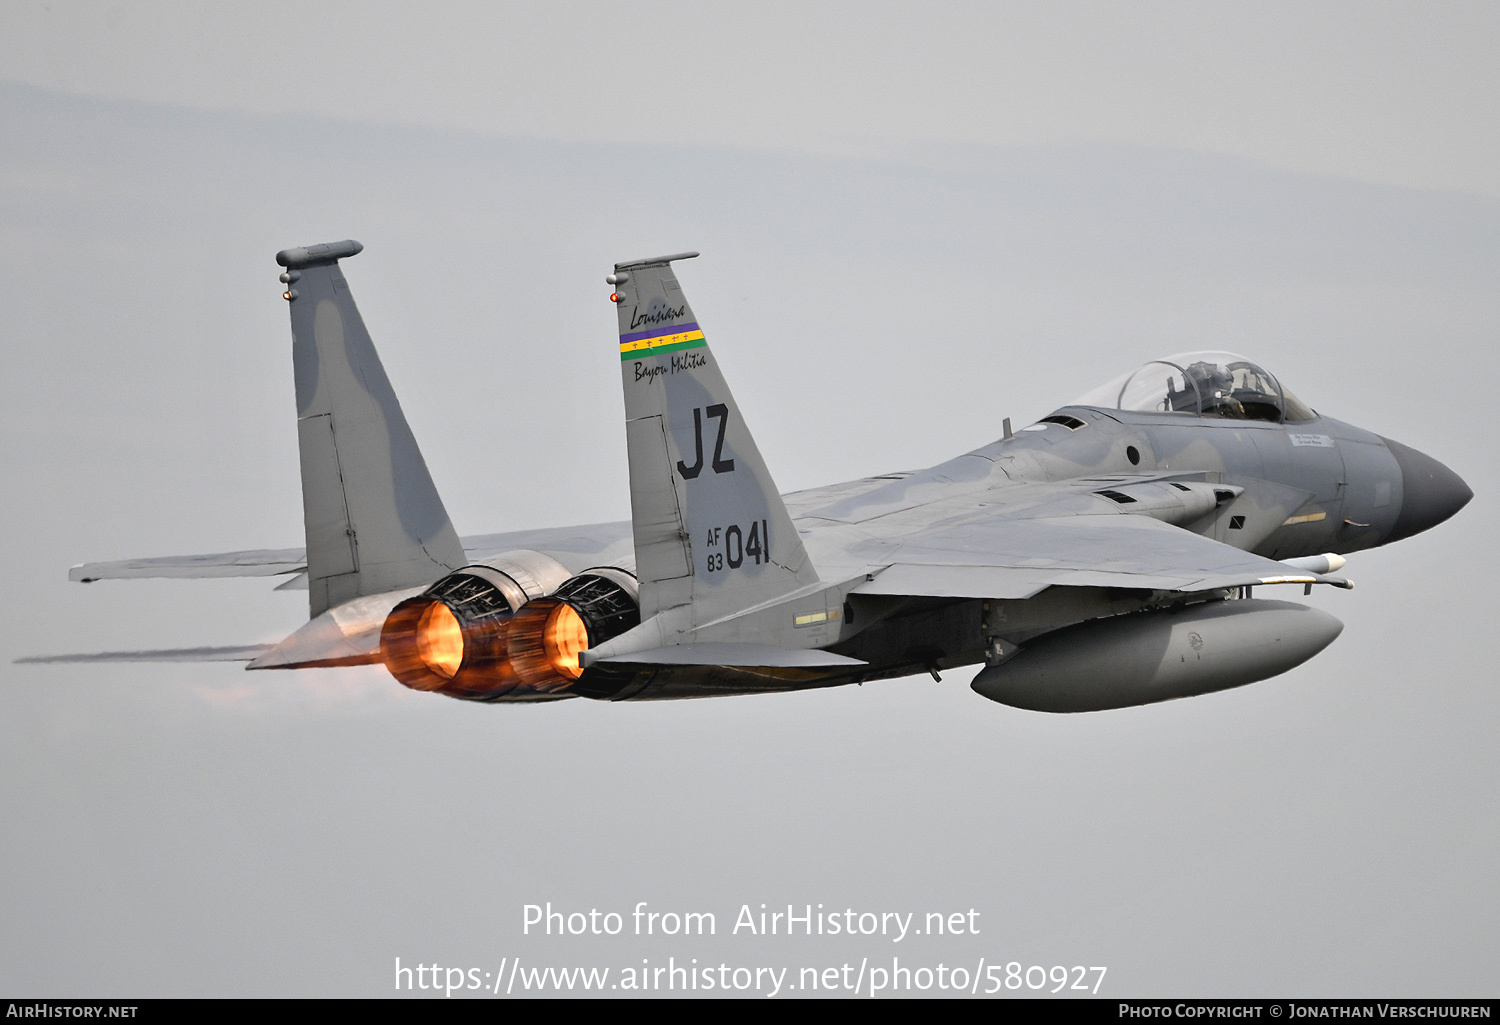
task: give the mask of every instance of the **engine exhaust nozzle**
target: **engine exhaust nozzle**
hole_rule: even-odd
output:
[[[593,568],[563,583],[552,595],[529,603],[512,618],[507,635],[509,660],[522,686],[544,693],[564,692],[583,675],[579,654],[640,624],[638,585],[632,574],[614,567]]]
[[[568,570],[555,560],[538,552],[516,551],[462,569],[438,581],[421,594],[399,603],[386,619],[381,632],[381,659],[394,677],[406,687],[471,700],[534,700],[537,696],[521,687],[509,661],[508,630],[513,615],[530,601],[544,596],[569,578]]]

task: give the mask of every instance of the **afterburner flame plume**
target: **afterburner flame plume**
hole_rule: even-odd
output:
[[[576,670],[571,676],[560,672],[557,663],[562,651],[556,636],[555,620],[564,619],[564,610],[572,613],[580,628],[585,627],[576,612],[554,597],[546,597],[529,602],[511,620],[507,638],[510,663],[523,686],[543,692],[565,689],[580,673]],[[586,628],[582,645],[581,650],[587,647]]]
[[[421,596],[399,604],[387,619],[381,634],[381,659],[394,677],[406,687],[472,700],[497,700],[513,691],[517,683],[506,654],[506,629],[509,616],[492,616],[474,623],[464,619],[445,602]]]
[[[547,618],[543,631],[543,647],[547,657],[558,674],[570,679],[577,679],[583,674],[578,659],[579,654],[589,647],[587,628],[579,615],[571,606],[564,604],[558,606]]]
[[[507,641],[509,661],[521,685],[540,694],[562,694],[585,674],[578,661],[581,653],[635,626],[640,622],[637,586],[632,575],[615,567],[604,567],[588,570],[562,583],[552,595],[529,602],[510,619]]]
[[[423,613],[417,628],[417,654],[429,668],[440,675],[450,679],[457,673],[463,661],[464,649],[463,632],[457,619],[445,603],[435,602]]]
[[[417,641],[420,623],[436,603],[427,598],[417,597],[400,603],[391,612],[382,628],[381,637],[381,658],[392,675],[405,686],[416,690],[429,691],[439,690],[448,682],[448,678],[434,672],[419,652]]]
[[[475,564],[439,580],[424,593],[399,603],[390,613],[381,631],[381,659],[394,677],[408,688],[478,701],[543,701],[571,697],[570,687],[585,674],[578,661],[583,651],[640,623],[635,579],[629,573],[612,567],[598,568],[560,581],[552,595],[531,598],[510,574],[491,565]],[[528,562],[515,553],[505,564],[538,589],[550,573],[539,554]],[[552,577],[567,572],[557,563]]]

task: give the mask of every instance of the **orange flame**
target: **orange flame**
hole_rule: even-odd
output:
[[[569,679],[577,679],[583,674],[578,662],[578,655],[590,646],[586,626],[576,611],[568,605],[560,604],[549,616],[543,631],[543,645],[547,657],[558,674]]]
[[[464,641],[461,627],[451,610],[441,602],[433,602],[422,615],[417,628],[417,645],[418,655],[427,666],[435,672],[450,679],[456,674],[463,661]]]

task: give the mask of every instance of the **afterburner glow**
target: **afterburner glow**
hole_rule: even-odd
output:
[[[449,608],[441,602],[435,602],[422,614],[417,631],[417,643],[418,655],[431,670],[447,678],[453,678],[463,661],[464,642],[462,630],[457,619]]]
[[[578,662],[578,655],[590,646],[586,627],[580,616],[571,606],[564,604],[555,608],[548,618],[543,631],[543,644],[546,655],[555,670],[561,675],[570,679],[577,679],[583,674]]]

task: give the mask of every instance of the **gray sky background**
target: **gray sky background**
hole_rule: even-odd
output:
[[[566,6],[409,8],[11,5],[0,49],[0,314],[8,587],[0,662],[0,992],[32,995],[383,994],[395,959],[488,969],[501,959],[622,966],[667,958],[813,968],[855,961],[1109,965],[1104,995],[1494,995],[1500,961],[1500,760],[1492,660],[1495,329],[1500,322],[1500,155],[1493,125],[1500,19],[1492,5],[1062,6]],[[406,692],[379,669],[249,675],[232,666],[11,666],[23,654],[276,640],[305,619],[305,597],[256,580],[67,584],[76,561],[301,543],[288,333],[274,251],[349,236],[368,247],[345,271],[460,533],[623,518],[629,511],[606,273],[615,260],[700,248],[681,274],[778,483],[787,490],[935,462],[992,440],[1155,354],[1223,347],[1258,358],[1314,407],[1432,453],[1468,479],[1477,499],[1449,525],[1350,561],[1356,591],[1308,598],[1346,621],[1341,640],[1302,669],[1248,688],[1144,709],[1064,717],[1018,712],[974,696],[966,672],[804,695],[644,706],[480,707]],[[742,902],[873,910],[981,910],[981,936],[907,943],[727,937]],[[549,900],[564,908],[713,910],[721,935],[691,942],[521,938],[520,905]]]
[[[1386,183],[1500,195],[1500,137],[1486,128],[1500,84],[1500,8],[1483,0],[1467,3],[934,3],[455,3],[421,6],[373,3],[139,4],[80,2],[9,3],[0,42],[0,78],[86,94],[280,115],[321,113],[357,121],[575,141],[696,144],[803,152],[875,153],[935,143],[1035,144],[1106,141],[1238,155],[1284,167]]]

